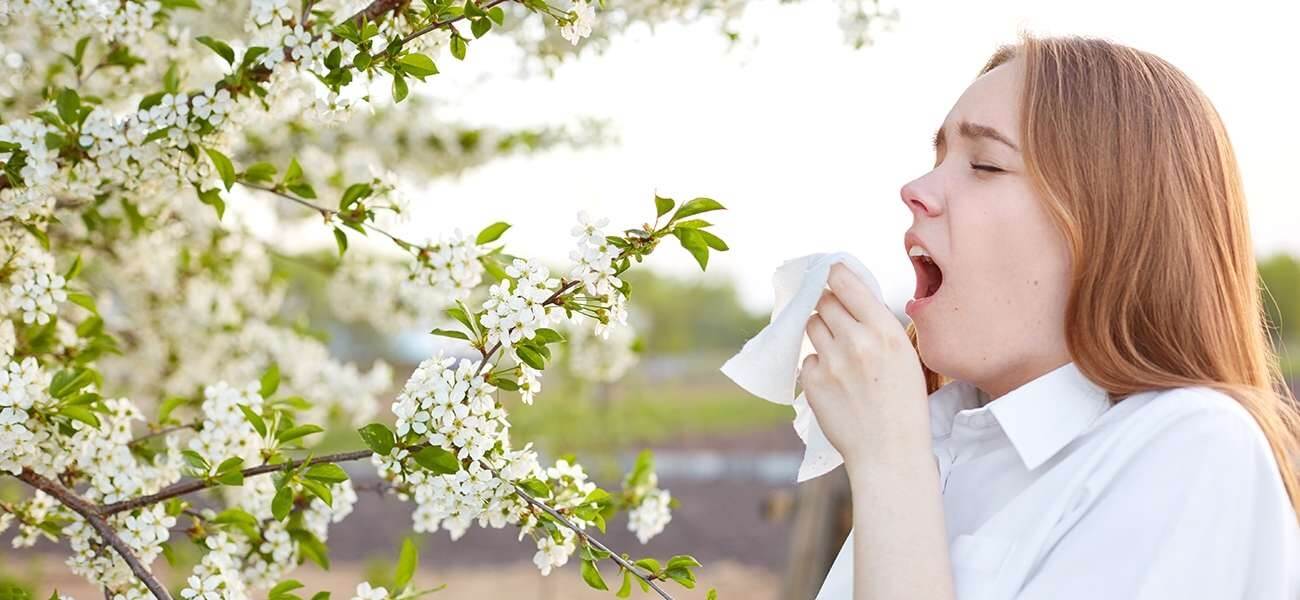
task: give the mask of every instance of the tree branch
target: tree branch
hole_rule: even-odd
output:
[[[146,506],[219,485],[220,483],[212,480],[198,479],[191,479],[167,486],[155,493],[100,506],[96,509],[101,515],[108,516],[123,511]],[[325,463],[334,463],[351,461],[369,457],[373,452],[368,449],[334,454],[315,458],[294,460],[276,464],[266,464],[243,469],[242,474],[247,477],[291,469],[305,464],[310,465]],[[416,449],[424,445],[410,446],[410,449]]]
[[[533,506],[544,511],[570,529],[583,539],[601,550],[609,553],[611,558],[621,566],[629,571],[651,587],[665,600],[672,600],[671,596],[656,584],[653,579],[648,578],[637,571],[634,565],[611,550],[593,536],[588,535],[560,513],[544,503],[537,500],[523,490],[515,483],[511,482],[516,494]]]
[[[332,219],[340,215],[338,210],[333,209],[315,204],[306,200],[284,192],[273,187],[252,183],[242,180],[236,181],[246,187],[263,191],[276,195],[318,212],[327,220]],[[419,248],[417,244],[404,240],[372,224],[366,224],[362,221],[364,227],[384,235],[404,249]]]
[[[140,561],[106,520],[109,513],[104,513],[96,506],[90,503],[66,488],[25,467],[17,478],[31,486],[48,494],[70,509],[82,516],[91,526],[122,558],[128,565],[135,576],[160,600],[171,600],[169,593]]]

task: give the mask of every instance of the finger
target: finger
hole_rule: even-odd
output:
[[[888,320],[896,320],[892,313],[882,301],[876,299],[872,291],[862,279],[848,267],[840,263],[835,263],[831,268],[828,280],[832,290],[845,308],[857,321],[864,323],[876,323]]]
[[[831,347],[833,340],[833,336],[832,332],[820,315],[815,314],[810,317],[806,328],[807,333],[817,351],[826,351]]]
[[[841,337],[849,334],[854,327],[861,326],[838,297],[830,290],[824,290],[821,298],[816,306],[817,315],[821,315],[835,337]]]

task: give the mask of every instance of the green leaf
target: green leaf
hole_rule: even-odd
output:
[[[429,56],[418,53],[410,53],[400,57],[397,61],[401,68],[404,72],[421,79],[425,77],[437,74],[439,72],[434,62]]]
[[[464,60],[467,48],[467,44],[465,39],[457,35],[453,35],[451,41],[451,51],[453,56],[459,60]]]
[[[675,229],[673,232],[678,238],[682,247],[686,249],[696,260],[704,271],[706,269],[709,256],[708,246],[698,229]]]
[[[413,457],[418,464],[426,469],[439,474],[453,474],[460,470],[461,464],[455,455],[439,447],[427,446],[416,453]]]
[[[260,378],[260,395],[264,398],[268,398],[275,393],[278,388],[280,380],[280,374],[277,363],[272,362]]]
[[[387,426],[381,423],[372,423],[357,430],[366,445],[374,452],[383,456],[387,456],[391,451],[395,444],[395,435]]]
[[[463,7],[463,13],[466,18],[480,18],[488,15],[472,0],[466,0]]]
[[[499,377],[494,377],[488,382],[491,384],[501,389],[508,391],[518,391],[519,387],[516,381]]]
[[[283,444],[306,436],[312,434],[324,431],[322,427],[312,424],[306,424],[304,425],[296,426],[279,432],[276,437],[278,442]]]
[[[472,21],[471,26],[471,31],[475,38],[481,38],[492,29],[492,22],[486,18],[479,18]]]
[[[369,53],[362,51],[364,52],[359,52],[354,56],[353,65],[358,71],[365,71],[370,65],[372,61],[372,58]]]
[[[505,16],[504,10],[500,6],[496,6],[488,11],[488,17],[494,21],[498,25],[503,25]]]
[[[74,127],[79,124],[81,101],[78,94],[75,90],[66,87],[59,95],[57,99],[57,107],[59,115],[65,124]]]
[[[289,485],[283,485],[277,492],[272,502],[272,511],[273,517],[277,520],[284,520],[291,510],[293,502],[293,488]]]
[[[394,583],[394,591],[399,593],[407,586],[414,574],[418,563],[418,553],[416,545],[412,542],[410,538],[405,538],[402,545],[399,556]]]
[[[655,558],[643,558],[635,562],[634,565],[642,568],[648,571],[652,575],[657,575],[660,571],[660,564]]]
[[[333,463],[319,463],[311,466],[305,473],[305,477],[315,480],[327,483],[338,483],[345,481],[349,478],[345,470]]]
[[[303,172],[296,158],[292,158],[287,168],[282,181],[283,184],[288,184],[295,183],[301,180],[303,176]]]
[[[482,245],[490,243],[499,239],[502,234],[512,226],[505,222],[496,222],[486,227],[480,231],[476,238],[475,245]]]
[[[675,555],[669,559],[666,569],[694,567],[698,567],[702,564],[691,555]]]
[[[99,428],[100,422],[96,415],[89,409],[83,406],[64,406],[59,409],[59,413],[86,424],[94,428]]]
[[[205,204],[213,206],[217,213],[219,221],[223,217],[225,205],[217,187],[209,190],[200,190],[198,193],[200,201]]]
[[[630,596],[631,590],[631,581],[633,576],[631,571],[624,569],[623,572],[623,578],[622,585],[616,593],[616,596],[622,598],[626,598]]]
[[[276,600],[276,597],[283,594],[287,594],[287,592],[304,587],[303,584],[296,580],[291,579],[280,583],[273,587],[268,593],[268,600]]]
[[[717,600],[717,593],[716,588],[710,588],[707,593],[706,600]]]
[[[65,280],[73,280],[80,272],[83,265],[80,253],[75,258],[72,265],[71,264],[63,276]]]
[[[247,168],[243,174],[243,179],[254,183],[260,183],[272,181],[278,169],[273,164],[266,162],[258,162]]]
[[[668,198],[660,197],[656,195],[655,197],[655,201],[657,212],[657,217],[660,217],[669,212],[675,205],[675,200]]]
[[[227,524],[251,527],[256,527],[258,523],[257,519],[250,514],[243,510],[238,508],[230,508],[220,513],[210,521],[211,523],[218,524]]]
[[[299,482],[306,491],[322,500],[327,506],[332,506],[332,492],[328,486],[317,481],[309,479],[304,479]]]
[[[675,223],[675,228],[699,228],[708,227],[712,225],[710,222],[699,219],[689,219]]]
[[[535,478],[530,478],[518,482],[518,485],[526,491],[531,496],[538,498],[547,498],[551,496],[551,488],[544,482]]]
[[[159,423],[167,423],[170,419],[170,414],[178,407],[189,402],[189,398],[176,396],[165,398],[160,406],[159,417]]]
[[[233,49],[226,43],[208,36],[198,36],[197,41],[210,48],[215,52],[229,64],[233,65],[235,61],[235,54]]]
[[[697,230],[699,234],[705,242],[707,246],[715,250],[721,251],[725,251],[729,249],[725,242],[710,232],[702,230]]]
[[[681,206],[673,216],[670,221],[676,221],[684,217],[706,212],[725,209],[721,204],[709,198],[699,197],[687,202]]]
[[[392,91],[394,102],[399,103],[406,98],[409,92],[409,89],[403,76],[395,74],[393,81],[393,89]]]
[[[430,334],[470,341],[470,337],[465,333],[460,331],[436,328],[430,331]]]
[[[50,395],[56,399],[61,399],[79,390],[94,379],[93,371],[83,368],[65,369],[60,371],[52,378],[49,390]]]
[[[242,457],[231,457],[221,462],[218,466],[216,470],[218,474],[241,470],[244,460]]]
[[[555,330],[550,328],[538,328],[533,339],[545,344],[565,341],[566,338],[561,334]]]
[[[325,545],[313,534],[309,531],[299,528],[293,528],[288,531],[292,538],[299,542],[299,549],[301,554],[317,563],[322,568],[328,570],[329,568],[328,551]]]
[[[237,405],[241,411],[245,416],[247,421],[251,424],[260,436],[265,437],[267,434],[267,428],[264,419],[255,412],[250,406],[241,403]]]
[[[526,346],[521,345],[515,348],[516,354],[522,362],[535,369],[545,369],[545,364],[543,357],[536,351]]]
[[[220,152],[214,149],[205,147],[204,149],[211,160],[215,168],[220,176],[227,191],[231,189],[236,180],[236,172],[230,159]]]
[[[594,561],[581,560],[581,572],[583,580],[591,587],[598,590],[606,590],[608,589]]]
[[[335,227],[333,231],[340,257],[342,257],[348,247],[347,236],[339,227]]]
[[[373,188],[367,183],[356,183],[349,186],[342,195],[339,205],[339,210],[346,210],[354,203],[369,196],[373,192]]]
[[[210,468],[210,463],[195,451],[186,449],[182,451],[182,456],[186,463],[198,472],[205,473],[209,472]]]

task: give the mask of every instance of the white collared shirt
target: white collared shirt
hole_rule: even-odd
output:
[[[988,396],[967,382],[953,381],[930,395],[933,448],[937,461],[957,600],[1123,600],[1134,599],[1221,600],[1300,600],[1300,529],[1266,438],[1251,415],[1231,397],[1203,386],[1139,393],[1111,406],[1104,392],[1069,362],[984,405]],[[853,535],[851,531],[818,593],[817,600],[849,600],[852,596]]]

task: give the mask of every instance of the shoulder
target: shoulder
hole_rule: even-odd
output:
[[[1216,479],[1224,485],[1244,484],[1248,478],[1268,487],[1282,487],[1281,477],[1269,442],[1258,422],[1238,400],[1223,392],[1206,386],[1188,386],[1140,393],[1120,401],[1105,413],[1097,425],[1110,448],[1111,458],[1141,471],[1162,470],[1170,473],[1197,474],[1198,478]]]

